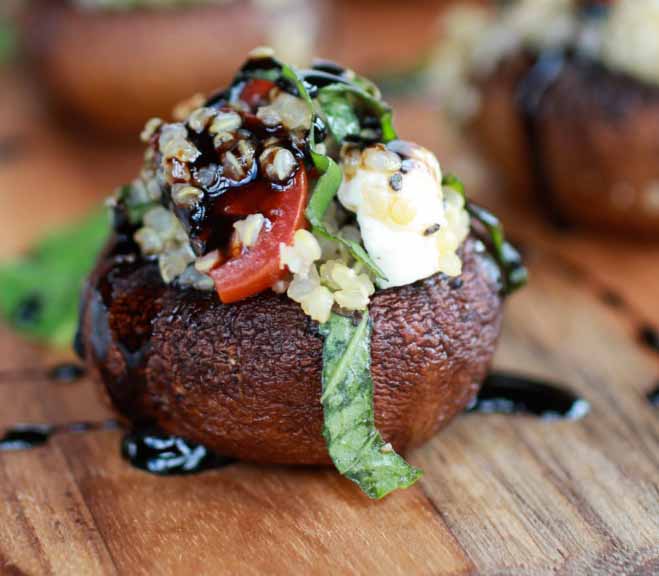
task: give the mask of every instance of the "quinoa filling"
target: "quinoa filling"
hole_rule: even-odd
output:
[[[458,250],[469,231],[470,222],[463,195],[442,183],[441,167],[432,153],[418,145],[394,139],[385,144],[377,113],[356,98],[331,100],[325,92],[314,97],[312,107],[288,86],[261,77],[275,67],[268,51],[255,53],[229,89],[204,100],[198,96],[176,107],[176,122],[149,119],[141,136],[147,147],[141,173],[131,184],[119,189],[112,199],[117,227],[131,234],[145,258],[157,260],[163,282],[201,290],[217,288],[211,272],[253,250],[273,233],[279,208],[267,202],[295,186],[296,174],[302,170],[314,175],[317,171],[310,159],[310,138],[313,121],[315,151],[323,152],[341,169],[341,184],[324,211],[321,228],[304,223],[276,245],[278,275],[268,288],[287,295],[315,320],[326,323],[334,307],[349,311],[365,311],[377,287],[384,288],[412,283],[440,272],[453,277],[462,273]],[[362,83],[380,104],[378,89],[352,72],[321,62],[305,74],[320,85],[332,81]],[[249,76],[252,70],[259,70],[258,78]]]

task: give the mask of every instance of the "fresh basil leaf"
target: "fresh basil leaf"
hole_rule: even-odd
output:
[[[380,89],[378,85],[374,82],[367,78],[352,71],[351,72],[351,79],[352,83],[356,85],[370,96],[378,100],[382,100],[382,94]]]
[[[369,108],[379,117],[382,131],[382,138],[385,143],[397,139],[397,135],[393,126],[393,118],[391,108],[382,100],[366,91],[362,88],[354,84],[337,83],[326,86],[319,90],[319,97],[322,93],[326,99],[331,96],[334,98],[341,96],[346,99],[348,95],[352,95],[363,102],[364,105]]]
[[[328,231],[324,224],[312,225],[312,230],[314,234],[321,236],[327,239],[341,244],[347,248],[354,259],[359,262],[369,270],[373,275],[386,281],[387,279],[384,273],[361,245],[355,241],[346,239],[339,235],[335,235]]]
[[[467,201],[465,189],[464,185],[461,180],[452,174],[447,173],[443,175],[442,180],[442,186],[451,188],[457,192],[465,201]]]
[[[503,226],[496,216],[482,207],[467,200],[463,183],[455,175],[445,174],[442,180],[442,185],[451,188],[460,194],[465,200],[468,213],[483,226],[490,237],[492,251],[503,277],[503,294],[508,295],[524,286],[528,280],[528,273],[523,263],[523,259],[515,247],[506,240]]]
[[[317,182],[308,204],[305,214],[311,225],[318,228],[324,228],[323,219],[326,212],[335,196],[342,181],[342,172],[339,166],[330,158],[326,157],[329,161],[326,169]]]
[[[374,275],[385,280],[385,275],[363,248],[355,242],[344,239],[329,232],[323,223],[323,219],[327,209],[336,195],[342,180],[342,172],[339,166],[329,157],[317,152],[315,144],[315,135],[312,127],[309,138],[311,156],[315,166],[321,174],[315,186],[305,213],[313,228],[313,232],[333,241],[338,242],[346,246],[354,258],[368,268]],[[284,64],[282,68],[282,77],[293,83],[299,94],[307,103],[312,113],[312,121],[315,116],[315,113],[312,100],[304,83],[295,70]]]
[[[422,471],[411,466],[384,441],[375,426],[373,402],[373,383],[370,372],[370,348],[371,326],[367,313],[356,326],[350,318],[332,313],[330,320],[321,326],[320,330],[325,339],[323,352],[322,401],[324,413],[324,425],[323,432],[330,456],[339,472],[355,482],[370,498],[379,499],[397,489],[410,487],[422,476]]]
[[[59,231],[45,238],[25,257],[0,266],[0,314],[10,325],[27,336],[57,346],[66,346],[71,344],[77,326],[79,297],[84,278],[90,271],[97,256],[108,236],[110,228],[108,214],[104,211],[93,215],[84,221]]]
[[[393,115],[391,111],[384,113],[381,117],[382,137],[384,142],[390,142],[397,139],[398,137],[393,124]]]
[[[334,138],[337,142],[343,142],[348,136],[359,135],[361,129],[359,120],[352,103],[342,95],[339,95],[320,90],[318,94],[317,100],[324,114],[330,129]]]

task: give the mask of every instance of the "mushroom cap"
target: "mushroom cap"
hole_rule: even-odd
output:
[[[88,282],[82,301],[80,342],[86,363],[117,411],[133,425],[155,425],[169,433],[195,441],[223,455],[255,462],[315,465],[331,464],[322,434],[323,416],[320,400],[323,342],[317,324],[303,313],[300,306],[283,295],[267,292],[234,304],[221,305],[216,294],[164,285],[155,262],[141,260],[133,244],[114,239],[108,244]],[[400,452],[424,442],[462,410],[476,394],[489,368],[500,329],[502,306],[497,268],[481,242],[470,236],[461,248],[464,270],[459,280],[437,275],[412,285],[376,292],[369,308],[373,324],[371,350],[376,425],[386,439]]]

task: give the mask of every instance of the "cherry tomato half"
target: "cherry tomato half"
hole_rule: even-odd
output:
[[[272,81],[261,79],[250,79],[245,85],[239,98],[253,109],[255,108],[266,99],[270,90],[276,86]]]
[[[290,185],[283,190],[272,190],[270,184],[264,181],[258,181],[243,189],[237,189],[228,193],[222,198],[221,209],[227,216],[247,216],[248,214],[261,213],[271,222],[269,228],[263,227],[254,246],[245,249],[239,256],[225,261],[209,273],[215,283],[216,290],[223,303],[232,303],[259,293],[269,288],[286,275],[286,271],[280,269],[280,243],[291,244],[296,230],[307,226],[304,214],[308,199],[308,183],[306,169],[301,163]]]

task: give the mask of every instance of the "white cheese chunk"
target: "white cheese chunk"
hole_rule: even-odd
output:
[[[351,169],[345,170],[344,180],[338,192],[339,199],[345,208],[355,213],[366,250],[386,276],[386,280],[378,280],[381,288],[406,285],[440,272],[453,276],[461,274],[461,263],[455,252],[468,233],[469,219],[464,209],[462,199],[452,191],[446,193],[452,196],[449,203],[441,184],[441,171],[435,156],[426,149],[411,143],[396,141],[386,147],[379,145],[368,148],[361,153],[361,161],[357,163],[353,151],[349,160]],[[396,162],[385,161],[378,163],[372,161],[372,154],[388,155],[397,152],[402,160],[399,171],[395,170]]]

